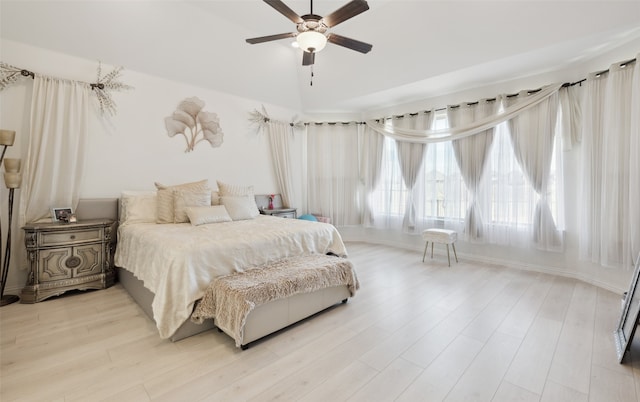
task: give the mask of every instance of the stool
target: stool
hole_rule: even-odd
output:
[[[440,229],[427,229],[422,232],[422,238],[426,241],[425,248],[423,255],[423,263],[425,258],[428,245],[430,241],[432,246],[431,251],[431,258],[433,258],[433,243],[447,244],[447,253],[449,266],[450,268],[450,261],[449,244],[452,245],[456,261],[458,263],[457,255],[455,247],[455,242],[457,239],[457,232],[452,230]]]

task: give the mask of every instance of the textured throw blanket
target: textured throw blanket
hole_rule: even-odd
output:
[[[201,323],[207,318],[215,318],[215,322],[218,327],[234,337],[237,346],[242,346],[244,325],[249,314],[255,307],[276,300],[302,293],[308,293],[333,286],[346,285],[352,297],[360,286],[352,264],[348,259],[334,256],[314,254],[287,258],[242,272],[216,278],[206,291],[203,298],[197,303],[191,318],[192,322]]]

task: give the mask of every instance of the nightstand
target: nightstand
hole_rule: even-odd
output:
[[[71,290],[103,289],[113,285],[115,278],[115,271],[112,257],[113,245],[112,241],[115,237],[115,221],[106,219],[80,221],[75,223],[31,223],[23,227],[28,258],[29,270],[27,282],[21,293],[21,303],[35,303]]]
[[[268,215],[285,218],[297,218],[297,208],[284,208],[282,198],[280,194],[273,194],[272,199],[273,209],[268,209],[269,203],[269,199],[270,195],[255,195],[256,204],[261,214]]]
[[[273,209],[264,209],[260,210],[260,213],[266,215],[285,218],[290,218],[294,219],[297,218],[297,209],[295,208],[275,208]]]

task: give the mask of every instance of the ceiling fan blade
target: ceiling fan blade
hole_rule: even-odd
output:
[[[341,46],[363,53],[368,53],[372,49],[372,45],[367,43],[356,40],[335,34],[330,33],[327,38],[328,41],[337,45]]]
[[[302,65],[304,66],[313,65],[315,61],[315,52],[305,52],[307,51],[303,52],[303,56]]]
[[[294,37],[298,34],[296,33],[284,33],[280,34],[266,36],[246,39],[246,42],[252,44],[264,43],[265,42],[283,39]]]
[[[304,20],[295,12],[280,0],[265,0],[263,1],[272,7],[293,22],[297,24],[304,22]]]
[[[328,15],[323,18],[324,23],[329,27],[333,27],[344,21],[349,19],[369,9],[369,6],[365,0],[352,0],[352,1]]]

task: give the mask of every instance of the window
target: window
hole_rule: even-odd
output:
[[[529,241],[535,209],[539,196],[528,181],[516,159],[511,142],[507,123],[501,123],[496,129],[492,146],[477,197],[477,204],[480,210],[484,229],[482,241],[499,244],[522,244]],[[422,167],[413,192],[416,209],[416,233],[428,227],[445,227],[459,231],[463,236],[464,221],[471,199],[458,167],[451,141],[427,144]],[[379,183],[370,199],[374,216],[374,227],[401,229],[407,205],[411,192],[404,184],[398,161],[395,141],[385,137],[383,156]],[[554,149],[547,198],[558,229],[562,229],[560,209],[561,191],[561,156]],[[433,129],[448,127],[446,111],[435,114]],[[555,148],[558,148],[558,135]]]

